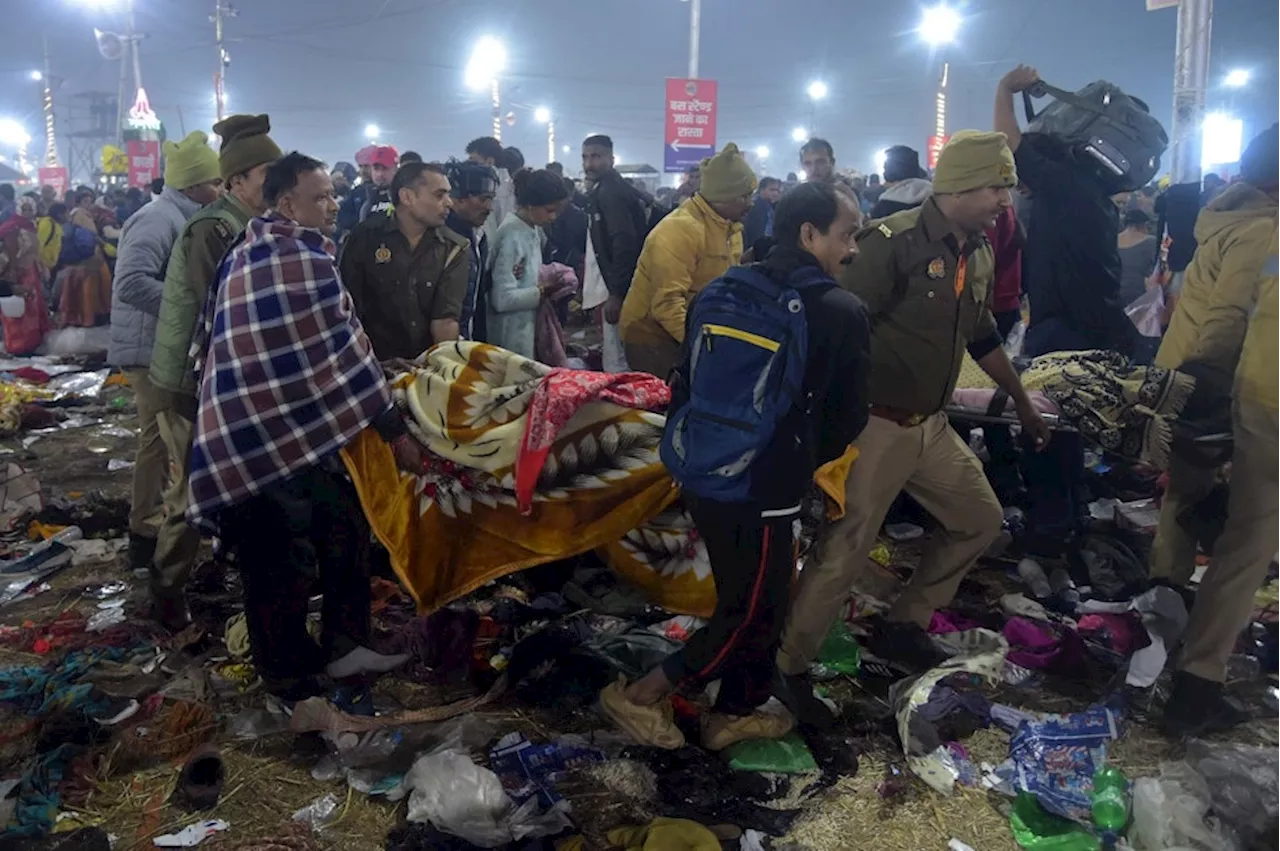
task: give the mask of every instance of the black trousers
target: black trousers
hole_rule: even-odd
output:
[[[369,530],[353,486],[343,474],[318,465],[274,485],[252,498],[225,511],[220,519],[224,540],[236,553],[243,588],[247,625],[255,664],[270,693],[286,699],[301,699],[315,692],[314,680],[330,660],[369,640],[371,596],[367,554]],[[306,630],[308,600],[317,584],[323,596],[321,646],[317,646]]]
[[[760,510],[703,500],[689,501],[688,507],[706,547],[716,585],[717,607],[707,625],[690,637],[685,646],[662,663],[663,671],[677,687],[702,685],[718,678],[721,682],[715,711],[733,715],[747,715],[770,698],[776,666],[775,657],[788,606],[790,585],[795,566],[794,522],[798,517],[798,510],[785,516],[762,517]]]

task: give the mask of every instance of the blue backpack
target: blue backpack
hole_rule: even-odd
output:
[[[802,271],[782,286],[751,266],[736,266],[709,284],[693,302],[687,323],[686,358],[673,378],[673,398],[660,449],[662,461],[685,492],[716,501],[734,503],[751,500],[751,465],[771,444],[779,423],[795,408],[808,409],[803,387],[808,347],[807,318],[799,290],[817,286],[833,286],[834,282],[814,266]]]

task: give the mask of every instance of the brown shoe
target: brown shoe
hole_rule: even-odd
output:
[[[626,678],[620,675],[618,680],[603,689],[600,695],[601,708],[609,720],[639,743],[669,750],[677,750],[685,745],[685,737],[674,722],[674,713],[670,700],[664,699],[651,706],[642,706],[629,701],[625,696]]]
[[[794,726],[794,718],[788,713],[780,713],[759,711],[747,716],[736,716],[711,712],[702,717],[702,744],[708,750],[718,752],[738,742],[756,739],[779,739],[788,734]]]

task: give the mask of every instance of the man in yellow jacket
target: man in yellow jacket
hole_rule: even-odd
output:
[[[1248,719],[1248,715],[1222,697],[1228,659],[1241,631],[1248,624],[1257,591],[1266,578],[1280,535],[1278,500],[1280,493],[1278,438],[1280,423],[1278,412],[1280,310],[1277,273],[1280,266],[1280,241],[1274,221],[1267,256],[1257,276],[1260,280],[1259,297],[1247,325],[1234,383],[1232,409],[1234,448],[1226,522],[1209,568],[1204,576],[1191,613],[1170,699],[1166,707],[1162,725],[1167,733],[1179,736],[1196,736],[1233,726]],[[1276,140],[1273,133],[1271,151],[1274,157]]]
[[[721,152],[702,162],[700,190],[657,224],[646,239],[631,286],[623,305],[619,327],[630,368],[666,379],[679,360],[689,303],[704,287],[738,262],[743,251],[742,222],[750,210],[757,179],[735,144],[729,143]]]

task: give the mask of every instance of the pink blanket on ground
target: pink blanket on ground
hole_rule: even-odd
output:
[[[996,392],[992,389],[979,388],[965,389],[957,388],[952,394],[952,405],[975,411],[987,411]],[[1042,414],[1060,415],[1060,409],[1043,393],[1036,391],[1029,391],[1028,395],[1036,409]],[[1005,412],[1013,413],[1013,403],[1010,399],[1005,405]]]

